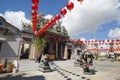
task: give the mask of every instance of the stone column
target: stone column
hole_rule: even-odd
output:
[[[58,57],[58,40],[56,43],[56,60]]]
[[[63,47],[61,43],[61,57],[63,60],[63,51],[62,53],[63,49],[62,50]]]
[[[67,58],[68,54],[68,50],[67,45],[65,45],[64,56],[63,60],[64,59],[67,59],[68,57]]]

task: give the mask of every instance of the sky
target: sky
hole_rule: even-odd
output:
[[[67,13],[64,18],[63,16],[60,21],[61,21],[62,25],[68,30],[68,35],[69,33],[70,38],[75,39],[83,39],[87,40],[94,39],[100,40],[111,39],[120,39],[120,0],[84,0],[82,4],[81,4],[76,0],[40,0],[38,9],[38,13],[39,13],[43,12],[46,16],[46,18],[50,18],[56,14],[59,13],[61,8],[65,7],[68,1],[72,1],[74,3],[74,7],[73,10],[69,11],[67,9]],[[30,23],[30,17],[32,9],[31,8],[31,4],[32,6],[31,0],[0,0],[0,16],[3,16],[6,20],[6,21],[19,28],[20,29],[22,29],[22,21],[28,23]]]

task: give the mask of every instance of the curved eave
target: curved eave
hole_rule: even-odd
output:
[[[17,31],[20,31],[18,28],[9,23],[1,16],[0,17],[2,19],[4,20],[2,21],[6,22],[4,23]]]
[[[67,36],[60,34],[48,31],[45,32],[45,33],[57,36],[67,39],[69,39],[69,36]]]

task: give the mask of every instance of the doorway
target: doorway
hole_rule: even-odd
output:
[[[71,53],[72,55],[71,49],[68,49],[68,59],[71,59]]]
[[[30,44],[26,43],[22,43],[21,46],[21,47],[20,59],[29,59],[29,54],[30,48]]]

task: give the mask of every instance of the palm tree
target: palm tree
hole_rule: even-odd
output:
[[[38,58],[41,56],[44,49],[45,45],[46,42],[44,38],[40,37],[35,37],[34,41],[35,51],[35,57],[37,60],[38,62]]]

